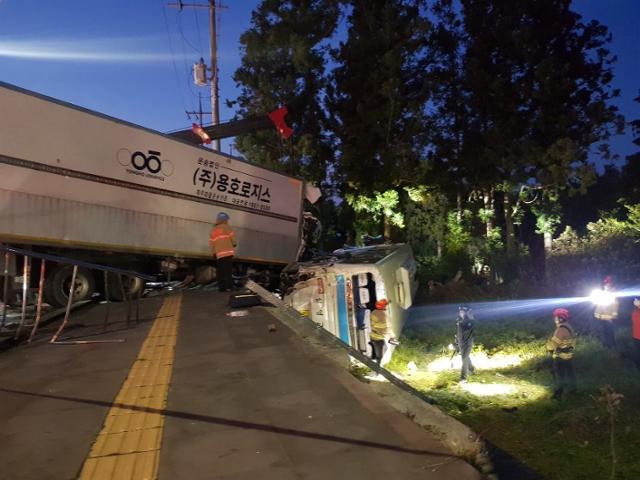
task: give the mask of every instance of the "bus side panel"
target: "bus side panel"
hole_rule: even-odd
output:
[[[349,323],[346,294],[346,284],[344,275],[341,274],[336,276],[336,296],[338,319],[338,336],[344,343],[350,344],[349,331]]]

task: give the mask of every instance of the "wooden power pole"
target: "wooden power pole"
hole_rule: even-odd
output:
[[[213,125],[219,125],[219,100],[218,77],[217,43],[216,7],[216,0],[209,0],[210,26],[210,42],[211,64],[211,71],[212,75],[211,80],[211,100],[212,122]],[[216,151],[221,151],[220,139],[214,139],[214,147]]]
[[[210,67],[211,75],[210,79],[211,93],[211,114],[213,126],[219,125],[220,121],[219,114],[219,76],[217,46],[217,9],[227,8],[219,4],[216,4],[216,0],[209,0],[208,4],[188,4],[181,1],[177,3],[169,3],[169,6],[177,7],[181,10],[184,8],[209,8],[210,51]],[[213,148],[218,151],[221,151],[220,138],[213,140]],[[204,113],[200,110],[200,114]],[[197,113],[195,112],[187,112],[190,113]]]

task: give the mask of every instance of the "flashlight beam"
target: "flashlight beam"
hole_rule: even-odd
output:
[[[171,60],[171,56],[165,53],[153,52],[146,48],[141,48],[141,39],[100,40],[95,39],[90,41],[84,40],[71,41],[67,40],[35,41],[0,41],[0,57],[29,60],[70,61],[95,62],[163,62]]]
[[[531,316],[531,315],[540,316],[550,314],[550,310],[557,307],[569,307],[591,301],[589,296],[582,297],[567,297],[532,299],[464,303],[473,310],[476,319],[489,318],[494,319],[504,317],[524,315]],[[455,315],[459,304],[451,304],[428,305],[413,308],[411,312],[411,323],[415,325],[429,321],[451,320]]]

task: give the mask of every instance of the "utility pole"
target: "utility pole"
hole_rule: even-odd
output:
[[[211,71],[211,101],[212,123],[214,125],[219,125],[219,101],[218,78],[217,44],[216,4],[216,0],[209,0],[210,26],[210,35]],[[220,139],[214,139],[214,150],[221,151]]]
[[[211,107],[212,125],[216,126],[220,124],[219,113],[219,81],[218,66],[217,43],[217,10],[227,8],[227,7],[220,4],[216,4],[216,0],[209,0],[208,4],[188,4],[181,1],[177,3],[169,3],[168,6],[177,7],[181,10],[186,7],[191,8],[209,8],[210,52],[210,58],[211,62],[210,67],[211,75],[210,79],[211,95]],[[213,146],[214,150],[221,151],[220,138],[214,140]],[[203,113],[200,107],[200,116]],[[200,119],[202,127],[202,115]]]

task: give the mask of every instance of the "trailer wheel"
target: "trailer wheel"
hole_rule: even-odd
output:
[[[208,284],[216,280],[216,271],[214,267],[210,266],[200,266],[195,269],[195,276],[194,281],[198,284]]]
[[[52,274],[48,275],[45,281],[43,294],[46,302],[55,307],[61,307],[66,306],[73,273],[73,266],[69,265],[65,265],[54,270]],[[93,274],[90,270],[83,268],[78,268],[74,288],[74,301],[78,301],[89,300],[95,292],[96,284],[95,278]]]
[[[139,293],[141,295],[144,290],[146,283],[145,281],[137,277],[126,277],[122,276],[122,284],[129,299],[135,299]],[[108,278],[109,300],[114,301],[124,301],[121,287],[116,274],[109,274]]]

